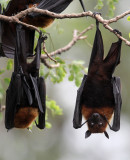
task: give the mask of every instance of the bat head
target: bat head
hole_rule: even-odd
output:
[[[88,129],[85,134],[85,138],[87,138],[93,133],[104,133],[104,134],[109,140],[109,136],[107,132],[106,131],[107,122],[105,118],[101,115],[98,113],[93,113],[87,122],[88,122]]]
[[[90,132],[93,133],[103,133],[105,131],[107,124],[107,123],[103,116],[98,113],[93,113],[89,119],[88,122],[88,127]]]

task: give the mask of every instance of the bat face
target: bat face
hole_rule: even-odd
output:
[[[117,42],[113,43],[109,51],[107,56],[104,58],[104,51],[103,42],[100,30],[99,31],[98,21],[97,24],[97,29],[93,46],[92,52],[88,69],[88,75],[84,75],[84,77],[81,85],[78,91],[77,96],[76,103],[73,120],[73,125],[75,129],[82,127],[86,122],[88,126],[88,130],[85,134],[85,138],[89,137],[92,133],[104,133],[107,138],[109,138],[109,137],[106,131],[107,126],[109,125],[110,129],[114,131],[118,131],[120,128],[120,115],[122,100],[121,102],[120,85],[120,79],[117,77],[112,77],[112,75],[114,71],[116,66],[119,64],[120,60],[121,41],[120,38]],[[112,128],[109,123],[113,114],[114,112],[114,118]],[[82,117],[83,115],[86,121],[82,125]]]
[[[102,116],[98,113],[93,113],[89,119],[88,120],[88,128],[91,133],[100,133],[104,132],[106,127],[107,123],[104,118],[103,116]]]

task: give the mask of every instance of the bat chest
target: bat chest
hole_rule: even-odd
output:
[[[38,110],[37,108],[27,107],[23,107],[25,108],[20,108],[16,114],[15,115],[14,122],[14,126],[17,128],[28,128],[37,117],[39,115]]]
[[[109,106],[111,107],[115,105],[114,99],[113,88],[111,82],[107,83],[105,82],[101,82],[95,81],[97,82],[90,80],[92,81],[86,81],[86,82],[82,95],[82,101],[81,99],[82,104],[83,104],[94,109],[95,108],[100,108],[105,106]]]

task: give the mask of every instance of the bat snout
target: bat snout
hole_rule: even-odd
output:
[[[91,116],[91,117],[88,122],[88,127],[92,134],[93,133],[100,133],[104,132],[104,131],[106,127],[106,122],[105,122],[103,117],[101,117],[103,116],[98,113],[93,113]]]

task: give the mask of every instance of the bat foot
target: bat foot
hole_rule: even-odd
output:
[[[96,17],[97,14],[101,16],[101,13],[97,12],[93,12],[93,16]]]
[[[117,29],[113,29],[113,33],[116,33],[120,35],[121,37],[122,35],[122,33]]]

